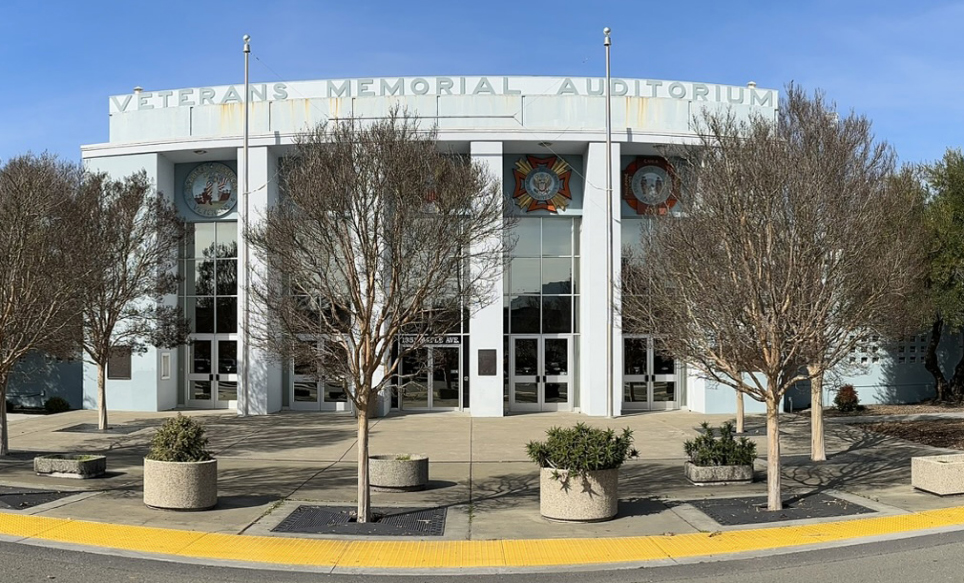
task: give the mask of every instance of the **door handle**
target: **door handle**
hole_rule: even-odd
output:
[[[215,376],[212,372],[210,375],[209,373],[209,382],[211,382],[215,380],[214,377]]]
[[[219,374],[215,374],[214,377],[215,377],[214,380],[219,381]]]

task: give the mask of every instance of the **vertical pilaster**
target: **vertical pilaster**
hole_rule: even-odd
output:
[[[250,189],[247,206],[242,192],[238,205],[239,250],[238,288],[239,355],[243,358],[247,354],[247,380],[241,375],[238,394],[238,414],[258,415],[279,411],[282,403],[282,378],[280,365],[270,358],[263,348],[249,338],[250,330],[244,328],[246,302],[249,291],[249,274],[253,285],[257,285],[270,275],[264,262],[259,260],[253,251],[247,252],[248,244],[244,237],[245,211],[250,213],[248,222],[249,228],[255,227],[264,219],[267,209],[278,202],[277,180],[278,160],[269,147],[250,147],[249,152],[250,168],[249,173]],[[251,330],[258,330],[261,324],[258,320],[260,310],[252,309],[248,322]],[[245,170],[242,150],[238,149],[238,175],[242,176]],[[245,270],[245,256],[250,262]]]
[[[498,417],[503,415],[503,314],[502,288],[504,275],[500,273],[490,291],[489,300],[484,307],[473,315],[470,322],[470,351],[469,360],[470,406],[472,416],[481,417]],[[503,144],[499,142],[471,142],[470,151],[473,161],[482,164],[498,181],[502,175],[503,159]],[[479,352],[495,350],[496,375],[481,375],[479,368]],[[479,241],[474,244],[482,248],[500,244],[500,241]]]
[[[607,274],[606,199],[606,143],[590,143],[587,150],[585,170],[585,198],[581,234],[581,302],[579,314],[580,336],[580,359],[576,366],[580,381],[580,409],[584,414],[604,417],[607,413],[606,379],[607,285],[616,285],[621,263],[621,252],[619,222],[619,174],[620,144],[612,143],[613,211],[611,226],[613,230],[612,245],[609,250],[613,258],[613,275]],[[613,331],[612,335],[613,415],[621,415],[622,344],[618,309],[618,289],[614,289]]]

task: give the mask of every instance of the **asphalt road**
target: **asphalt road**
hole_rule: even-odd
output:
[[[440,583],[457,580],[462,583],[529,583],[641,583],[645,582],[754,583],[816,583],[831,582],[864,583],[925,581],[929,583],[964,581],[960,558],[964,552],[964,531],[915,538],[760,558],[640,569],[594,572],[532,573],[517,575],[475,575],[438,577],[421,575],[395,576],[350,576],[256,570],[205,566],[113,556],[0,542],[0,583],[54,582],[89,583],[164,583],[187,582],[210,583],[292,583],[327,581],[334,583],[404,583],[423,582]]]

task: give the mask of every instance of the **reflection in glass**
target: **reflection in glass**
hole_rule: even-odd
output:
[[[653,402],[666,402],[675,401],[675,382],[653,382]]]
[[[514,258],[511,263],[510,276],[511,286],[510,290],[512,294],[527,293],[540,293],[540,259]]]
[[[427,363],[427,348],[404,356],[402,362],[403,385],[401,389],[403,397],[403,409],[428,408],[428,373],[426,369]]]
[[[654,374],[675,374],[675,360],[670,356],[662,352],[662,345],[658,340],[654,340]]]
[[[530,338],[515,338],[514,371],[514,376],[528,376],[539,375],[542,373],[538,369],[538,339]]]
[[[217,300],[217,309],[216,332],[221,333],[235,333],[238,331],[237,326],[237,297],[229,297],[223,298],[219,297]]]
[[[214,299],[210,297],[201,297],[199,298],[186,298],[186,312],[188,317],[191,318],[193,331],[199,333],[214,333]]]
[[[215,232],[216,224],[211,222],[201,222],[197,223],[192,223],[187,226],[186,258],[204,257],[204,251],[215,246]]]
[[[207,381],[200,381],[192,380],[190,383],[190,393],[191,399],[198,400],[211,400],[211,382]]]
[[[457,408],[459,404],[460,369],[458,348],[449,348],[436,347],[432,348],[433,356],[433,369],[432,380],[433,400],[432,407],[446,407]]]
[[[623,358],[625,375],[642,375],[647,374],[647,338],[625,338],[623,342],[624,346]]]
[[[542,226],[542,256],[568,256],[572,255],[572,219],[543,219]]]
[[[550,383],[545,383],[544,403],[566,403],[568,400],[568,383]]]
[[[235,374],[238,372],[237,365],[237,341],[232,340],[230,341],[218,341],[218,374]]]
[[[514,383],[515,390],[514,397],[514,403],[528,403],[533,404],[537,403],[537,391],[538,383]]]
[[[511,254],[516,257],[536,257],[540,256],[541,223],[541,219],[537,218],[520,218],[513,228],[510,237],[510,242],[514,242],[514,247]]]
[[[643,382],[626,382],[624,385],[624,402],[647,402],[647,383]]]
[[[237,295],[237,260],[219,260],[217,263],[217,295]]]
[[[568,258],[556,259],[547,258],[542,260],[542,266],[541,290],[543,294],[571,294],[573,287],[572,260]]]
[[[542,301],[542,333],[572,333],[572,315],[571,311],[572,301],[572,296],[543,296]]]
[[[551,376],[561,376],[568,375],[568,362],[569,358],[568,351],[568,339],[562,338],[546,338],[544,341],[545,369],[544,374]]]
[[[512,334],[529,333],[539,333],[540,329],[540,300],[539,296],[515,296],[510,299],[511,308],[510,323]]]
[[[217,383],[218,387],[218,401],[237,401],[237,393],[238,383],[235,381],[220,381]]]
[[[338,402],[347,402],[347,395],[343,386],[339,384],[326,383],[324,387],[324,392],[325,402],[331,403]]]
[[[216,223],[216,229],[218,248],[218,257],[237,257],[238,239],[237,240],[238,224],[236,221],[225,221]]]
[[[294,399],[298,402],[306,402],[317,403],[318,393],[317,383],[310,381],[296,381],[294,384]]]
[[[191,356],[192,367],[191,372],[197,374],[204,374],[211,373],[212,342],[208,340],[194,340],[191,345]]]

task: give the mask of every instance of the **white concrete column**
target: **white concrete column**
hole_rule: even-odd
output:
[[[501,272],[493,285],[487,305],[473,314],[470,323],[470,339],[469,344],[471,352],[469,356],[470,408],[472,417],[498,417],[503,415],[503,301],[502,297],[503,283],[503,276]],[[493,178],[500,181],[503,173],[503,144],[499,142],[471,142],[470,151],[473,161],[481,164],[488,169]],[[479,369],[479,350],[495,350],[496,375],[481,375]],[[499,245],[499,241],[477,241],[478,246]]]
[[[606,143],[590,143],[587,150],[585,168],[586,179],[580,245],[581,252],[580,263],[580,308],[579,312],[580,348],[577,372],[580,380],[580,411],[588,415],[601,416],[607,415],[606,377],[607,285],[611,281],[606,272],[607,239],[606,234]],[[612,178],[613,182],[612,201],[612,252],[614,274],[619,275],[621,254],[619,223],[620,204],[619,189],[620,144],[612,143]],[[613,344],[613,415],[621,415],[621,394],[622,347],[618,313],[614,309]],[[614,293],[614,300],[618,299],[618,294]]]
[[[245,270],[245,254],[248,244],[243,235],[245,206],[250,213],[249,227],[253,227],[263,220],[267,209],[278,202],[277,172],[278,158],[269,147],[250,147],[249,152],[250,166],[248,204],[245,205],[244,194],[241,190],[243,182],[244,164],[243,149],[238,150],[239,199],[238,204],[239,254],[238,275],[239,287],[238,291],[239,359],[244,359],[245,345],[249,342],[248,331],[244,329],[244,314],[248,289],[247,275],[251,275],[251,283],[256,285],[268,276],[266,264],[258,260],[253,251],[249,252],[250,270]],[[238,400],[238,414],[257,415],[280,411],[282,403],[282,377],[280,365],[255,343],[251,343],[248,353],[248,385],[242,373],[239,377]],[[249,323],[252,329],[258,330],[258,310],[252,310]]]

